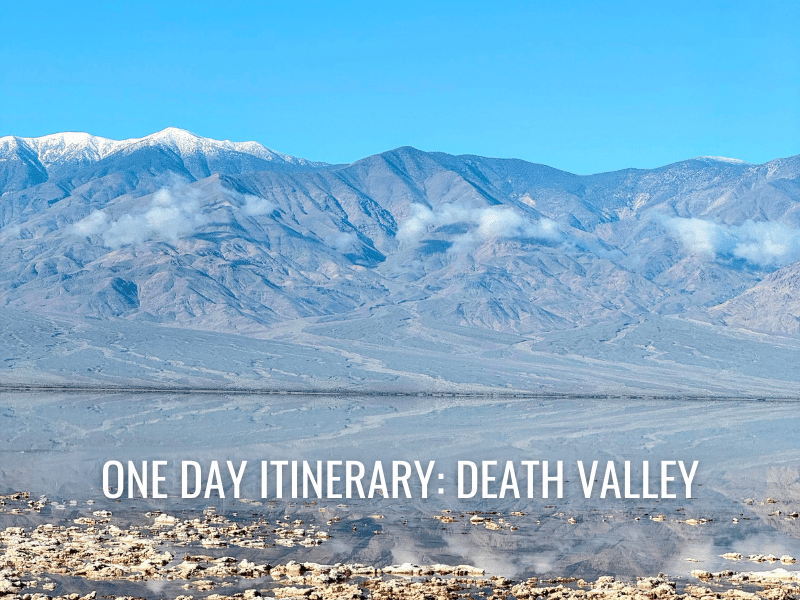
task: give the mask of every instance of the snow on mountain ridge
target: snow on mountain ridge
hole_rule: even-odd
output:
[[[19,138],[36,152],[41,163],[46,167],[68,160],[95,162],[118,150],[126,142],[113,140],[81,132],[64,132],[33,138]]]
[[[36,137],[0,136],[0,156],[15,152],[22,144],[37,156],[40,163],[48,170],[66,163],[94,163],[118,152],[150,146],[160,146],[168,148],[183,158],[197,154],[218,155],[227,152],[236,152],[273,162],[299,165],[320,166],[325,164],[277,152],[254,141],[237,142],[216,140],[199,136],[185,130],[174,127],[168,127],[160,131],[141,138],[132,138],[121,140],[115,140],[82,132],[65,132]]]
[[[216,140],[199,136],[183,129],[172,127],[168,127],[160,131],[142,138],[124,140],[122,148],[131,148],[139,146],[161,145],[168,147],[182,157],[200,153],[207,155],[216,154],[227,151],[248,154],[268,161],[285,162],[295,164],[313,164],[311,161],[285,154],[279,153],[253,141],[235,142],[228,140]]]
[[[530,334],[587,326],[593,323],[704,310],[752,287],[768,273],[800,258],[800,186],[786,177],[800,162],[797,157],[747,167],[692,159],[655,169],[580,176],[519,160],[446,155],[404,147],[330,169],[271,168],[263,159],[236,150],[247,144],[256,153],[260,144],[210,141],[173,127],[114,149],[85,134],[53,135],[48,144],[110,152],[97,166],[67,164],[43,186],[35,153],[24,141],[5,139],[15,154],[4,169],[11,191],[0,205],[0,224],[5,242],[0,257],[7,271],[0,279],[0,303],[52,311],[68,310],[89,316],[155,320],[197,328],[257,328],[297,318],[346,313],[377,301],[418,305],[421,314],[447,324]]]
[[[720,156],[700,156],[695,159],[710,162],[721,162],[733,164],[746,165],[753,164],[746,161],[737,158],[733,158]]]

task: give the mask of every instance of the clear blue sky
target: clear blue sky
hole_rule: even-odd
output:
[[[237,2],[78,2],[4,2],[0,40],[0,135],[35,136],[74,129],[113,138],[140,137],[172,125],[215,139],[255,140],[279,151],[328,162],[348,162],[402,145],[447,152],[523,158],[580,174],[630,167],[652,167],[699,155],[723,155],[756,162],[800,153],[800,11],[796,1],[550,2],[305,2],[298,0]]]

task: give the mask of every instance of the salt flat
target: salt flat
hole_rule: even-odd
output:
[[[27,490],[49,498],[38,519],[70,518],[106,507],[117,515],[146,510],[195,511],[209,504],[225,516],[261,511],[323,524],[336,516],[329,541],[313,548],[276,546],[256,552],[266,560],[357,561],[372,564],[427,563],[472,564],[501,575],[626,575],[663,572],[685,577],[693,569],[717,570],[732,567],[723,553],[800,556],[800,521],[791,515],[800,508],[800,448],[796,445],[797,401],[666,399],[436,397],[167,394],[4,393],[0,398],[0,492]],[[434,461],[445,477],[445,494],[422,499],[320,500],[313,506],[289,499],[271,504],[261,498],[255,470],[244,477],[241,493],[257,505],[230,498],[202,500],[105,499],[101,490],[102,465],[109,460],[166,460],[167,492],[179,496],[180,462],[285,460]],[[699,461],[693,498],[647,500],[583,498],[575,461]],[[517,461],[532,460],[565,461],[564,499],[457,499],[454,485],[458,461]],[[1,515],[5,525],[33,522],[30,515]],[[771,563],[746,563],[749,570],[775,568]],[[485,513],[486,522],[469,520],[475,511]],[[452,523],[431,518],[450,515]]]
[[[620,324],[608,323],[532,336],[450,325],[410,313],[402,307],[385,307],[356,316],[300,319],[271,329],[268,336],[253,337],[226,332],[210,332],[121,320],[113,322],[63,316],[47,317],[16,309],[0,309],[0,330],[4,331],[0,385],[85,387],[242,389],[269,391],[331,391],[398,393],[437,392],[579,394],[702,396],[794,397],[800,378],[795,367],[800,359],[800,340],[794,337],[763,334],[684,319],[654,315]]]

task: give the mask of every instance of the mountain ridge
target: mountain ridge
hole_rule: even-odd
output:
[[[145,137],[115,140],[82,132],[63,132],[36,137],[0,136],[0,160],[8,160],[15,150],[19,153],[28,150],[27,156],[30,161],[33,154],[38,165],[50,177],[57,177],[69,172],[95,164],[118,153],[132,152],[138,149],[155,146],[169,149],[185,161],[200,154],[206,157],[227,153],[236,153],[279,164],[316,167],[329,166],[325,163],[315,162],[274,151],[254,141],[242,142],[232,142],[228,140],[216,140],[199,136],[185,130],[173,127],[169,127]],[[205,176],[211,175],[210,170]]]
[[[800,259],[800,155],[756,165],[704,156],[653,169],[630,169],[584,176],[521,160],[428,152],[405,146],[343,165],[266,160],[250,153],[258,149],[208,141],[180,130],[166,130],[120,147],[85,134],[45,140],[36,146],[51,168],[43,175],[41,158],[21,137],[0,139],[0,310],[22,310],[49,318],[85,319],[113,331],[123,325],[220,332],[257,339],[331,348],[336,353],[356,352],[371,371],[388,362],[384,350],[399,345],[423,349],[443,358],[472,355],[458,344],[496,334],[509,336],[508,356],[544,356],[577,348],[601,362],[613,348],[613,362],[671,369],[677,348],[695,348],[683,355],[743,372],[744,366],[730,365],[730,339],[747,330],[791,337],[800,334],[800,289],[793,274]],[[80,144],[96,149],[98,159],[85,157]],[[764,371],[747,371],[748,376],[769,377]]]

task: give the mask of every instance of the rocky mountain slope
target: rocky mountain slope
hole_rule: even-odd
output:
[[[360,340],[378,348],[414,345],[452,355],[459,342],[442,337],[442,328],[464,332],[496,332],[520,337],[518,342],[546,342],[551,351],[582,335],[589,355],[602,355],[597,327],[623,340],[628,328],[648,323],[705,322],[722,332],[741,329],[790,335],[798,333],[800,297],[794,280],[800,253],[800,156],[754,165],[730,159],[702,157],[659,168],[579,176],[519,160],[447,155],[404,147],[337,167],[279,154],[253,142],[219,142],[171,128],[138,140],[115,141],[84,134],[57,134],[40,138],[0,137],[0,305],[55,318],[99,319],[113,329],[121,320],[311,344],[314,331],[333,329],[336,340]]]

